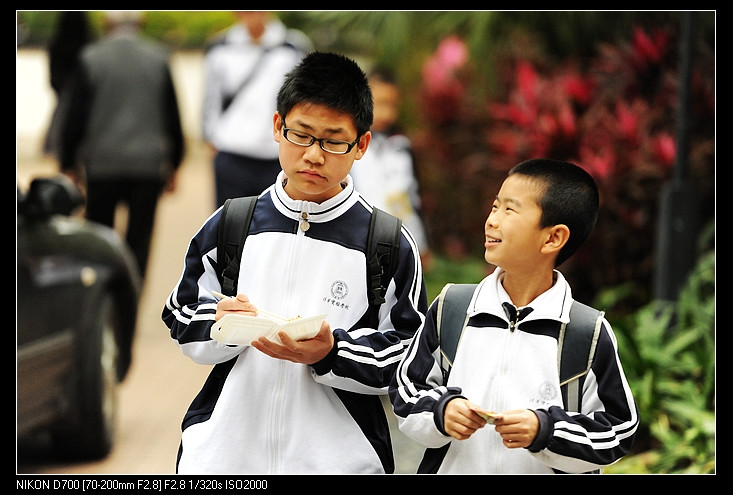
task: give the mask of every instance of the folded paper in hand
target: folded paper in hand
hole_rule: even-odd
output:
[[[291,319],[283,318],[276,315],[262,316],[264,315],[252,316],[233,314],[227,314],[212,326],[210,335],[212,339],[224,344],[237,345],[249,345],[252,341],[264,336],[275,343],[282,344],[278,334],[281,330],[295,340],[303,340],[312,338],[320,332],[321,325],[327,315],[323,314],[303,318],[299,317]]]
[[[479,407],[469,406],[471,409],[484,419],[490,424],[495,424],[495,422],[503,417],[502,414],[496,412],[490,411],[485,410]]]

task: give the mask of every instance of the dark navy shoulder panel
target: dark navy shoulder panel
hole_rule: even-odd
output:
[[[297,232],[298,223],[296,219],[289,218],[279,212],[273,203],[270,197],[270,191],[259,198],[250,224],[249,235],[252,235],[267,232],[280,232],[294,234]]]
[[[307,236],[317,239],[337,244],[347,248],[357,250],[366,253],[366,249],[371,213],[358,203],[343,214],[332,220],[321,223],[312,223],[310,228],[306,233]]]
[[[366,253],[366,247],[371,213],[364,205],[357,203],[347,211],[332,220],[324,222],[315,221],[310,223],[310,228],[304,233],[308,237],[337,244]],[[279,213],[268,194],[263,195],[258,202],[250,226],[249,234],[254,235],[266,232],[279,232],[293,234],[297,234],[299,222],[295,219],[287,217]]]
[[[549,336],[558,341],[561,327],[561,323],[559,321],[544,319],[539,320],[533,320],[520,322],[517,329],[527,333],[538,335]]]
[[[479,313],[469,318],[469,321],[467,322],[467,326],[482,328],[486,327],[507,328],[508,326],[505,320],[499,317],[492,314],[486,313]]]

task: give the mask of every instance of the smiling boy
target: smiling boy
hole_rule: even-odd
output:
[[[222,209],[209,218],[190,242],[181,278],[166,302],[162,317],[183,353],[198,363],[215,366],[184,418],[177,473],[239,474],[244,473],[391,473],[395,469],[388,424],[379,395],[385,394],[401,357],[424,318],[427,301],[418,249],[408,229],[402,228],[397,267],[380,310],[377,328],[370,327],[366,262],[367,239],[372,209],[354,188],[348,171],[368,150],[373,113],[372,96],[364,72],[351,60],[338,54],[313,52],[288,74],[277,96],[277,109],[272,122],[282,170],[276,182],[259,196],[242,254],[237,296],[216,301],[213,292],[222,291],[217,276],[217,231]],[[210,338],[212,324],[227,314],[255,315],[259,309],[289,317],[328,314],[318,334],[313,339],[296,341],[281,333],[282,346],[263,337],[249,345],[224,345]]]
[[[423,325],[401,362],[389,391],[401,432],[427,447],[418,473],[576,473],[596,471],[619,460],[630,451],[639,421],[636,405],[623,372],[612,327],[603,317],[590,370],[585,378],[579,413],[566,411],[561,395],[558,368],[558,348],[573,302],[570,286],[557,267],[570,257],[586,239],[595,225],[599,206],[598,190],[591,176],[581,168],[565,161],[534,159],[520,163],[510,171],[494,201],[484,227],[485,260],[498,268],[477,285],[467,310],[467,319],[447,381],[441,370],[441,352],[437,330],[438,301],[431,305]],[[489,426],[485,412],[495,412]]]

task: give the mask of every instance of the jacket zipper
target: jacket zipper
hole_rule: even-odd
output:
[[[515,328],[518,323],[518,319],[515,315],[515,318],[509,322],[509,328],[510,332],[514,332]]]
[[[299,229],[301,232],[305,232],[310,229],[310,224],[308,220],[308,214],[306,211],[302,211],[300,215],[301,219],[299,225]]]

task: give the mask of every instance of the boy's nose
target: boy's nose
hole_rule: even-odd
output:
[[[324,151],[320,148],[319,143],[315,142],[306,149],[304,156],[306,160],[312,163],[319,164],[323,164],[325,161],[325,156],[327,152]]]

